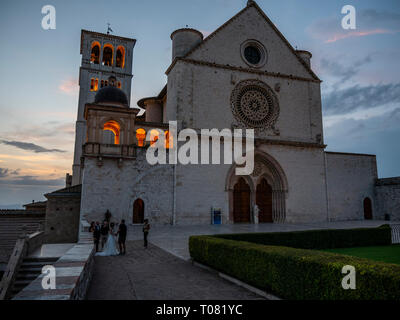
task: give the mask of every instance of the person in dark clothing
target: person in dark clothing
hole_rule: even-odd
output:
[[[106,220],[108,224],[109,223],[112,215],[111,212],[107,209],[106,213],[105,214],[105,222]]]
[[[148,243],[147,239],[150,228],[150,225],[148,219],[146,219],[145,218],[143,227],[144,241],[144,247],[146,248],[148,247]]]
[[[95,227],[95,223],[96,222],[92,221],[89,228],[89,232],[92,233],[94,232]]]
[[[93,238],[96,249],[96,252],[98,252],[98,248],[101,234],[101,228],[98,221],[96,223],[93,228]]]
[[[104,221],[102,226],[101,227],[100,231],[101,235],[101,239],[102,249],[104,248],[105,243],[106,243],[108,238],[109,230],[108,222],[106,221]]]
[[[120,225],[119,223],[119,228],[117,233],[118,237],[118,242],[121,256],[126,254],[126,248],[125,244],[127,233],[127,229],[124,218],[123,220],[122,218]]]

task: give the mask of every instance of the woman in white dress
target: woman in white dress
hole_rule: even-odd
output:
[[[119,251],[117,247],[117,242],[115,238],[114,227],[114,223],[111,223],[110,226],[109,230],[109,234],[105,245],[102,252],[100,252],[96,253],[96,256],[111,256],[118,255],[119,253]]]

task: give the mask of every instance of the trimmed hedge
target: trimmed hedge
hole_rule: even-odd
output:
[[[377,228],[340,229],[333,229],[313,230],[289,232],[253,233],[230,234],[214,235],[214,237],[240,241],[244,241],[258,244],[284,246],[296,248],[311,249],[326,249],[352,247],[364,246],[391,245],[391,230],[389,225],[383,225]]]
[[[189,240],[189,248],[191,257],[196,261],[204,264],[256,287],[286,299],[306,299],[321,300],[332,299],[337,300],[348,299],[352,300],[356,299],[365,300],[375,299],[400,300],[400,266],[354,257],[318,251],[277,246],[269,246],[246,242],[223,239],[210,236],[192,236]],[[343,290],[341,283],[345,274],[341,273],[343,265],[353,265],[356,270],[356,289]]]

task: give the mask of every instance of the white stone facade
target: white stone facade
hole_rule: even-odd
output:
[[[249,2],[248,6],[208,37],[201,41],[196,30],[181,30],[172,37],[175,41],[174,59],[166,72],[168,77],[166,90],[156,97],[143,99],[138,103],[150,109],[144,120],[136,119],[133,125],[132,139],[137,139],[135,133],[139,127],[150,131],[151,125],[166,130],[167,121],[177,121],[178,129],[193,128],[199,133],[201,129],[250,128],[236,111],[233,91],[240,86],[247,88],[239,102],[251,100],[244,112],[255,124],[255,154],[256,168],[252,175],[243,177],[245,186],[239,187],[240,177],[235,175],[235,164],[207,165],[149,165],[145,157],[147,147],[140,146],[139,140],[128,147],[136,149],[136,156],[124,157],[122,152],[113,155],[101,154],[84,154],[81,214],[90,220],[101,220],[106,210],[110,210],[116,220],[123,219],[132,222],[135,199],[142,199],[144,203],[144,217],[157,224],[210,224],[212,208],[222,210],[222,223],[235,223],[242,205],[248,222],[254,223],[253,210],[256,203],[260,210],[260,223],[263,216],[271,222],[315,222],[364,219],[363,199],[370,198],[374,218],[381,218],[380,209],[376,199],[375,184],[377,177],[375,156],[324,152],[320,81],[310,68],[311,53],[294,50],[261,10],[255,2]],[[245,50],[248,43],[257,47],[261,58],[253,65]],[[154,123],[149,119],[161,121]],[[263,190],[268,190],[268,196]]]

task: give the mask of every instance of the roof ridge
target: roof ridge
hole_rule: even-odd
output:
[[[191,54],[212,38],[229,24],[238,18],[242,14],[246,11],[251,7],[254,7],[261,15],[277,34],[299,61],[315,80],[321,81],[317,75],[312,71],[311,67],[307,65],[303,59],[299,56],[294,48],[278,29],[275,25],[258,5],[255,1],[249,1],[246,7],[241,10],[219,27],[208,36],[204,40],[194,47],[181,58],[185,59]],[[174,63],[174,60],[170,65],[171,67]],[[167,70],[171,69],[169,67]]]
[[[250,5],[248,6],[254,6],[274,30],[277,34],[283,41],[297,58],[298,60],[306,69],[311,75],[314,79],[319,80],[320,80],[318,76],[312,71],[311,67],[307,65],[303,59],[298,55],[296,51],[290,43],[274,24],[268,17],[265,13],[258,5],[255,1],[252,1]]]

